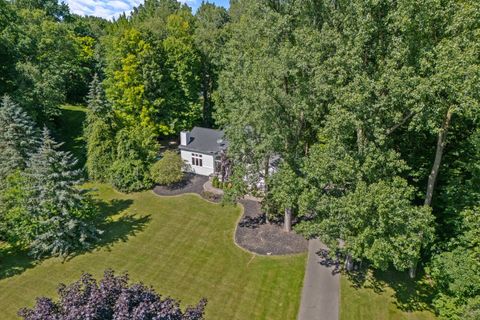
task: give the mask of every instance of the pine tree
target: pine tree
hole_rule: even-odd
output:
[[[88,97],[88,109],[85,129],[84,131],[85,139],[87,142],[87,159],[86,166],[89,177],[94,180],[101,181],[105,181],[114,158],[114,145],[115,133],[113,117],[113,113],[111,107],[106,99],[102,84],[96,74],[90,85],[90,89]]]
[[[110,115],[111,113],[110,111],[111,109],[106,99],[104,90],[101,82],[97,74],[95,74],[91,83],[90,84],[89,92],[87,98],[88,107],[89,111],[88,120],[94,120],[98,118],[102,118]]]
[[[34,123],[26,113],[7,96],[4,96],[0,108],[0,181],[16,169],[23,170],[26,166],[30,153],[34,151],[38,144],[37,134]]]
[[[97,237],[99,231],[93,226],[92,222],[94,211],[88,197],[84,196],[79,187],[82,182],[82,170],[75,169],[77,162],[69,152],[60,151],[61,144],[55,142],[50,135],[49,130],[44,128],[40,147],[36,153],[32,155],[27,174],[30,182],[31,196],[29,203],[29,210],[36,221],[35,239],[31,245],[31,252],[33,256],[38,257],[49,255],[65,256],[76,250],[88,248]]]

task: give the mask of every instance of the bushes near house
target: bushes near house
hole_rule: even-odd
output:
[[[162,185],[171,185],[179,182],[183,179],[184,175],[182,170],[184,163],[179,154],[173,151],[168,150],[164,152],[162,158],[153,165],[151,169],[151,176],[154,181],[155,182]]]
[[[220,182],[217,176],[214,176],[212,179],[212,186],[215,188],[220,188]]]
[[[224,189],[228,189],[232,188],[232,183],[227,181],[222,182],[217,176],[214,176],[212,179],[212,185],[215,189],[216,188],[224,190]]]

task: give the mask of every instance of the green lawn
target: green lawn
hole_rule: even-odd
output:
[[[420,281],[415,282],[409,279],[405,273],[389,272],[382,273],[376,272],[374,282],[370,276],[361,288],[357,288],[346,276],[341,276],[341,297],[340,316],[341,320],[382,320],[386,319],[393,320],[432,320],[436,317],[428,309],[428,302],[429,287]],[[425,310],[423,311],[412,311],[414,310]]]
[[[70,282],[78,279],[83,270],[98,277],[107,267],[119,272],[128,271],[133,281],[141,281],[154,287],[158,292],[181,300],[183,305],[196,303],[202,296],[208,299],[206,319],[295,319],[298,312],[306,255],[301,255],[279,258],[254,256],[237,247],[233,241],[234,228],[241,209],[213,204],[193,195],[168,198],[161,198],[150,192],[127,195],[119,194],[107,186],[99,185],[98,197],[104,200],[103,210],[108,216],[104,243],[92,252],[82,254],[64,262],[56,258],[46,260],[34,266],[24,254],[0,253],[0,301],[1,319],[14,319],[18,309],[23,306],[31,306],[38,295],[56,296],[56,287],[59,282]]]
[[[58,121],[60,122],[57,138],[58,142],[64,142],[63,149],[72,153],[79,161],[79,165],[82,167],[86,159],[85,142],[83,138],[83,125],[86,115],[86,106],[70,105],[65,105],[61,107],[61,116]]]

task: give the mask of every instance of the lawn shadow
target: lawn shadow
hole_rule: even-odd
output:
[[[433,311],[432,306],[432,301],[435,293],[433,288],[426,277],[423,271],[418,273],[415,279],[411,279],[408,274],[408,272],[388,271],[375,271],[373,274],[373,278],[382,286],[387,285],[394,290],[395,304],[400,310],[408,312],[417,311]]]
[[[426,278],[424,273],[419,273],[414,280],[409,277],[407,272],[403,272],[392,270],[384,271],[376,270],[372,270],[367,266],[346,274],[352,283],[354,288],[367,288],[373,290],[376,294],[381,294],[385,292],[386,287],[390,287],[394,291],[393,295],[395,304],[398,309],[405,312],[424,311],[429,311],[433,312],[432,303],[434,291]]]
[[[0,248],[0,280],[11,277],[15,275],[20,274],[26,270],[35,266],[37,262],[36,260],[29,256],[27,251],[20,250],[13,248],[9,247]]]
[[[100,213],[101,213],[98,218],[97,227],[102,233],[98,242],[97,242],[90,248],[82,252],[78,252],[68,258],[70,259],[81,254],[105,248],[109,251],[116,242],[125,242],[131,237],[144,230],[145,227],[151,219],[150,215],[141,216],[124,212],[133,204],[133,200],[129,199],[125,200],[121,199],[114,199],[110,201],[96,200],[96,205]]]
[[[131,237],[142,231],[151,219],[150,215],[141,216],[133,214],[129,214],[124,211],[129,208],[133,202],[132,200],[121,200],[115,199],[109,202],[97,200],[96,204],[99,210],[100,214],[97,221],[97,228],[103,231],[98,242],[88,249],[74,252],[63,261],[68,261],[77,256],[105,248],[109,251],[115,243],[127,241]],[[38,264],[42,260],[37,260],[30,256],[27,251],[4,246],[0,248],[0,280],[20,274]]]

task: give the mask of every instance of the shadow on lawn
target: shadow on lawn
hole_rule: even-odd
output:
[[[356,288],[367,288],[371,289],[376,293],[380,294],[384,292],[386,287],[390,287],[394,292],[393,297],[396,298],[394,302],[398,309],[406,312],[421,311],[433,311],[432,306],[432,302],[434,294],[434,289],[428,281],[423,271],[419,272],[415,279],[411,279],[406,271],[402,272],[390,270],[386,271],[382,271],[376,270],[372,271],[365,267],[348,274],[348,277]]]
[[[90,248],[84,251],[77,252],[67,258],[69,260],[79,255],[97,250],[106,248],[109,251],[116,242],[126,242],[128,238],[134,236],[145,229],[145,227],[151,219],[150,215],[141,216],[124,212],[133,204],[133,200],[124,200],[114,199],[108,202],[97,200],[96,204],[101,214],[98,218],[97,228],[102,231],[99,241]]]
[[[8,247],[0,248],[0,280],[11,277],[17,274],[21,273],[27,269],[32,268],[36,264],[35,260],[30,257],[26,251],[21,251]]]
[[[111,249],[114,244],[121,241],[125,242],[130,237],[135,235],[143,230],[150,220],[150,215],[144,216],[140,216],[126,213],[114,219],[114,216],[128,209],[133,202],[132,200],[118,200],[116,199],[109,202],[96,202],[101,214],[97,225],[99,229],[103,231],[99,241],[90,248],[86,250],[76,252],[66,258],[66,261],[70,260],[77,256],[103,248]],[[27,251],[23,251],[5,246],[0,248],[0,280],[14,276],[22,273],[26,270],[35,266],[40,261],[36,260],[29,256]]]
[[[416,278],[412,279],[408,276],[408,272],[401,272],[393,271],[379,272],[381,271],[374,272],[373,277],[378,282],[383,285],[385,284],[394,290],[395,303],[398,308],[403,311],[422,311],[426,310],[433,311],[432,306],[432,302],[434,295],[434,289],[426,277],[422,269],[422,271],[418,273]]]

